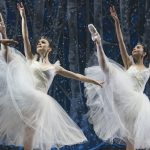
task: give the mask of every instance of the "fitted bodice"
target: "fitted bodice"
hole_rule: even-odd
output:
[[[48,90],[54,78],[56,70],[56,64],[57,66],[59,62],[57,62],[53,65],[49,66],[41,66],[39,62],[37,61],[33,61],[30,66],[33,73],[35,86],[36,88],[37,89],[46,93],[47,93]]]
[[[127,72],[132,79],[134,85],[134,89],[139,92],[143,92],[146,84],[150,76],[150,68],[146,68],[141,70],[137,69],[135,66],[131,66],[127,71]]]

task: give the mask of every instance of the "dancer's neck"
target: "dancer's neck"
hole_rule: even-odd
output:
[[[42,55],[39,60],[40,63],[44,65],[45,64],[50,64],[49,59],[47,56],[44,56]]]
[[[138,67],[143,66],[144,66],[143,59],[144,58],[138,58],[140,59],[135,59],[134,61],[136,66],[140,66]]]

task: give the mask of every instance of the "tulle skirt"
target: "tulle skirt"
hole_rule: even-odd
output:
[[[36,89],[34,83],[34,76],[32,76],[32,72],[25,61],[21,55],[12,50],[13,59],[10,63],[6,63],[3,58],[0,54],[0,115],[1,113],[0,120],[0,140],[2,144],[21,146],[23,146],[26,140],[29,142],[33,140],[33,148],[40,148],[40,150],[47,150],[54,146],[59,147],[66,145],[71,145],[81,143],[87,141],[87,140],[83,133],[79,128],[72,120],[58,103],[50,96]]]
[[[131,79],[124,70],[114,63],[108,61],[110,71],[105,73],[101,70],[100,66],[95,66],[86,68],[85,73],[87,76],[93,78],[97,80],[101,80],[105,81],[103,89],[96,85],[85,83],[85,92],[87,99],[87,105],[89,108],[88,114],[89,120],[93,125],[94,130],[98,137],[106,141],[113,142],[114,140],[118,142],[125,141],[125,143],[127,138],[131,143],[135,145],[135,148],[150,148],[150,133],[149,135],[150,127],[150,104],[149,100],[147,96],[141,92],[137,92],[134,90],[134,86]]]

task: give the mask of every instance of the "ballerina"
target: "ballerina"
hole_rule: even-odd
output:
[[[103,83],[73,72],[65,70],[64,68],[60,67],[59,62],[54,63],[56,64],[51,64],[48,59],[48,54],[52,51],[51,44],[47,39],[41,38],[37,45],[37,51],[40,56],[39,62],[35,60],[35,57],[32,53],[30,44],[28,36],[27,24],[26,22],[25,11],[22,3],[17,5],[22,19],[22,31],[24,44],[25,54],[26,58],[16,50],[9,47],[7,47],[10,51],[10,53],[7,53],[7,57],[13,56],[11,60],[4,68],[4,72],[0,72],[4,78],[5,84],[3,84],[0,91],[3,95],[0,104],[1,117],[0,118],[0,132],[1,140],[7,144],[20,145],[24,146],[24,150],[31,150],[34,148],[39,148],[42,150],[46,150],[54,146],[58,147],[66,145],[71,145],[86,142],[87,140],[83,133],[79,128],[56,101],[50,96],[46,94],[52,82],[55,75],[58,74],[66,77],[71,78],[78,80],[95,84],[101,87]],[[5,65],[1,65],[1,67]]]
[[[93,124],[95,132],[98,136],[104,140],[108,140],[112,141],[117,138],[124,140],[127,144],[127,149],[132,150],[135,148],[150,148],[150,137],[147,133],[150,129],[150,121],[149,117],[150,113],[150,104],[148,98],[143,92],[145,85],[149,78],[150,74],[150,69],[143,66],[140,68],[133,64],[126,70],[120,67],[117,63],[113,62],[107,58],[103,50],[100,36],[95,27],[91,23],[88,27],[92,37],[92,40],[95,42],[97,50],[97,54],[99,62],[99,66],[95,66],[86,68],[85,73],[88,76],[96,79],[97,80],[106,80],[105,84],[102,89],[98,88],[93,85],[85,84],[86,89],[87,103],[89,107],[89,111],[88,113],[89,117],[89,121]],[[135,59],[139,58],[142,63],[144,57],[146,53],[143,47],[138,45],[133,50],[132,54]]]
[[[120,51],[122,58],[124,66],[128,71],[128,72],[132,77],[133,71],[133,70],[137,70],[137,72],[141,71],[142,72],[147,71],[150,69],[145,67],[147,66],[144,65],[144,60],[148,55],[148,51],[143,44],[139,43],[137,43],[135,47],[134,47],[132,52],[132,56],[129,56],[129,55],[126,48],[123,38],[122,32],[120,26],[120,22],[119,20],[114,6],[112,6],[111,8],[110,6],[110,11],[111,15],[115,22],[115,26],[117,37],[119,44]],[[135,90],[138,91],[144,91],[145,86],[146,82],[149,79],[145,78],[147,79],[143,85],[142,80],[140,81],[138,78],[139,82],[135,81]],[[134,145],[132,145],[129,141],[127,144],[127,149],[134,149]],[[131,78],[134,80],[135,80],[135,77]],[[128,148],[129,147],[131,148]]]

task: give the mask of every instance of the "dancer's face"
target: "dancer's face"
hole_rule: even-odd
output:
[[[144,58],[146,54],[146,51],[145,53],[143,45],[139,44],[137,44],[133,49],[132,54],[133,58]]]
[[[38,52],[41,56],[42,55],[46,53],[51,51],[51,49],[49,45],[49,43],[47,39],[42,38],[38,41],[37,48],[37,54]]]

